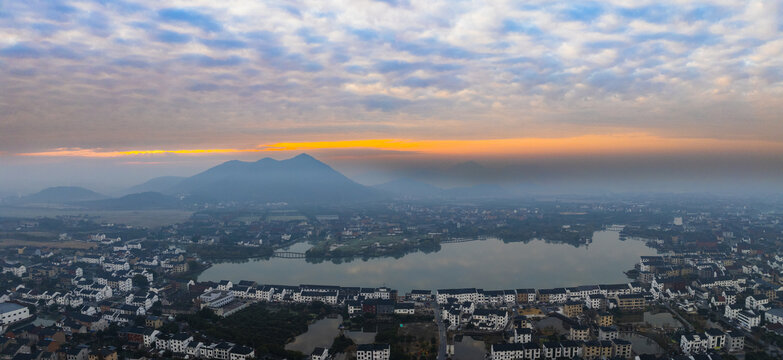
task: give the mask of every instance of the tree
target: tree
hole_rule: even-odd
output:
[[[149,287],[149,283],[148,279],[144,276],[140,274],[136,274],[132,279],[132,281],[133,285],[142,288],[147,288]]]

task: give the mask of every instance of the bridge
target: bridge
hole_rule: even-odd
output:
[[[298,259],[302,259],[306,258],[306,254],[304,253],[298,252],[280,251],[276,251],[278,252],[274,252],[272,256],[277,258]]]
[[[445,240],[441,240],[440,242],[441,244],[450,243],[455,243],[470,242],[474,241],[485,240],[486,238],[481,237],[479,238],[450,238]]]

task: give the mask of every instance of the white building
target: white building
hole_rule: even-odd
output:
[[[686,354],[691,354],[700,353],[707,349],[706,344],[707,344],[706,339],[702,338],[702,336],[698,334],[681,334],[680,344],[681,350]]]
[[[734,304],[727,304],[724,309],[724,316],[729,319],[736,319],[740,311],[742,311],[742,307],[738,305]]]
[[[463,289],[438,289],[436,292],[436,300],[438,304],[446,304],[449,298],[454,298],[460,303],[468,301],[473,302],[479,302],[479,294],[476,288],[465,288]],[[483,293],[481,297],[483,299]]]
[[[524,327],[522,328],[515,328],[514,331],[513,336],[510,340],[511,343],[528,343],[532,341],[532,329]]]
[[[329,357],[328,353],[328,349],[327,349],[320,347],[316,347],[311,354],[309,360],[327,360]]]
[[[26,319],[30,317],[29,309],[26,307],[18,304],[5,302],[7,303],[0,303],[0,324],[6,325],[20,321]]]
[[[541,348],[534,344],[530,343],[525,343],[521,344],[517,343],[511,344],[494,344],[491,348],[491,360],[508,360],[531,359],[539,359],[541,356]]]
[[[10,265],[12,264],[7,264],[2,267],[2,273],[10,273],[17,277],[22,277],[26,272],[26,268],[24,265],[18,264]]]
[[[761,317],[757,314],[750,310],[746,310],[744,311],[740,311],[737,315],[737,321],[739,322],[740,326],[747,330],[751,330],[751,328],[761,325],[760,324]]]
[[[486,309],[478,309],[473,312],[472,320],[470,321],[478,327],[484,329],[492,329],[496,330],[505,328],[509,320],[508,312],[502,310]]]
[[[772,323],[783,324],[783,308],[772,308],[767,311],[764,316],[766,321],[767,322]]]
[[[357,346],[356,359],[359,360],[390,360],[390,345],[386,344],[361,344]]]
[[[726,337],[726,350],[731,353],[741,351],[744,349],[745,338],[742,332],[736,331],[730,331]]]
[[[769,303],[769,299],[764,295],[757,294],[748,296],[745,300],[745,308],[752,310],[759,310],[763,311],[767,309],[767,304]]]
[[[189,334],[185,333],[179,333],[172,336],[169,340],[169,345],[168,349],[175,353],[185,353],[185,347],[189,342],[193,341],[193,337]]]
[[[415,313],[415,304],[411,303],[396,303],[394,306],[394,312],[395,314],[404,315],[414,315]]]
[[[222,307],[232,302],[235,298],[232,293],[227,291],[213,290],[205,293],[199,296],[201,303],[201,307],[208,307],[213,309]]]
[[[721,349],[725,346],[726,342],[726,334],[722,331],[716,328],[712,328],[706,330],[704,334],[706,338],[707,343],[706,345],[708,349]]]

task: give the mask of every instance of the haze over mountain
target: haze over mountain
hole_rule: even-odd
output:
[[[141,184],[130,187],[122,192],[124,194],[133,194],[147,192],[157,192],[162,193],[167,191],[188,177],[180,176],[161,176],[159,177],[153,178]]]
[[[429,198],[442,196],[444,190],[434,185],[424,182],[408,178],[400,178],[382,184],[374,185],[374,188],[399,196],[414,198]]]
[[[307,203],[350,202],[379,199],[384,195],[379,191],[356,183],[322,162],[306,154],[301,154],[295,157],[280,161],[269,158],[264,158],[255,162],[232,160],[219,165],[181,181],[168,190],[168,194],[182,194],[197,200],[232,201],[245,201]]]
[[[77,205],[91,209],[110,210],[141,210],[164,209],[174,209],[182,206],[182,202],[178,199],[172,196],[166,195],[156,192],[144,192],[127,195],[117,198],[78,202]]]
[[[57,186],[44,189],[36,193],[22,197],[17,201],[20,203],[65,203],[83,201],[88,201],[108,198],[106,196],[85,188],[76,186]]]

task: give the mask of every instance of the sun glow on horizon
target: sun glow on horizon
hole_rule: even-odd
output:
[[[448,140],[374,139],[322,141],[282,142],[259,145],[254,148],[235,148],[120,150],[110,150],[99,148],[59,148],[46,151],[21,153],[14,155],[30,157],[63,157],[108,158],[154,156],[170,154],[177,155],[204,155],[304,151],[339,150],[373,150],[436,155],[520,156],[616,155],[629,154],[657,154],[708,151],[740,151],[783,152],[783,143],[753,140],[738,140],[687,138],[667,138],[642,133],[636,134],[591,135],[557,138],[514,138],[500,139]]]

